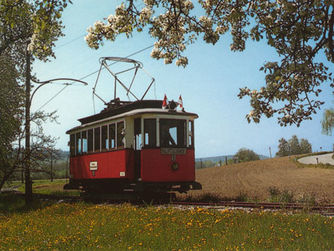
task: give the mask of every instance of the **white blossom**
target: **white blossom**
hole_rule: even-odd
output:
[[[172,58],[168,57],[166,58],[164,58],[164,63],[167,64],[171,64],[172,62]]]
[[[148,7],[145,7],[141,10],[139,19],[141,22],[145,22],[149,21],[152,15],[152,9]]]
[[[180,58],[175,61],[177,62],[175,62],[177,66],[181,66],[185,67],[188,63],[188,59],[185,57],[180,57]]]

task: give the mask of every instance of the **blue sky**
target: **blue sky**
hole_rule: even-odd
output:
[[[213,46],[199,40],[194,44],[189,46],[186,52],[190,64],[186,68],[178,67],[174,64],[165,65],[162,60],[156,60],[150,57],[150,49],[131,57],[143,63],[144,67],[156,80],[156,84],[147,97],[162,99],[165,93],[169,99],[177,100],[179,95],[182,95],[184,106],[187,111],[198,113],[199,117],[195,123],[195,146],[197,158],[231,154],[235,154],[240,148],[245,147],[253,150],[257,153],[269,156],[269,146],[273,155],[277,152],[278,140],[282,137],[289,139],[293,135],[309,140],[313,147],[313,151],[333,149],[333,136],[328,136],[321,134],[321,122],[323,110],[327,108],[334,107],[332,90],[327,86],[323,88],[320,98],[326,102],[321,111],[313,117],[313,121],[305,121],[298,129],[296,126],[280,127],[276,118],[263,118],[259,124],[246,122],[245,116],[250,110],[249,99],[245,98],[241,100],[237,97],[240,88],[247,86],[251,89],[257,89],[264,85],[264,74],[258,70],[264,62],[277,59],[275,52],[263,42],[247,42],[245,51],[235,53],[230,51],[230,38],[228,34],[222,37],[218,43]],[[154,43],[147,33],[135,33],[132,38],[119,37],[115,42],[106,41],[103,47],[98,50],[89,49],[84,40],[86,29],[96,21],[108,16],[121,1],[99,0],[76,0],[63,12],[63,20],[65,37],[60,38],[55,49],[56,58],[47,63],[39,62],[34,62],[34,72],[40,80],[44,80],[61,77],[80,78],[99,69],[99,57],[114,56],[124,57],[149,46]],[[97,73],[83,80],[89,83],[88,87],[78,84],[68,87],[50,102],[42,108],[46,111],[52,111],[57,110],[59,124],[46,124],[45,129],[46,133],[58,138],[57,148],[67,149],[68,136],[64,132],[73,127],[79,125],[78,119],[93,114],[92,89]],[[63,88],[58,82],[43,87],[37,92],[32,104],[33,111],[38,109]],[[98,89],[106,98],[113,99],[113,80],[104,72]],[[96,102],[97,112],[103,108],[103,103]]]

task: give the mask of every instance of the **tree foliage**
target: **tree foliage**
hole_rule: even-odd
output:
[[[36,58],[40,60],[46,61],[50,56],[54,56],[52,48],[55,42],[62,33],[61,13],[66,6],[69,0],[52,0],[48,1],[40,0],[0,0],[0,85],[1,89],[0,98],[0,190],[6,180],[12,176],[14,172],[23,168],[23,164],[28,160],[33,166],[32,171],[39,169],[39,164],[45,157],[45,149],[53,148],[55,139],[48,136],[44,135],[42,125],[45,120],[55,118],[54,113],[48,114],[41,112],[31,114],[30,121],[34,123],[31,133],[32,142],[30,151],[25,151],[23,145],[25,137],[25,125],[24,108],[30,108],[31,102],[24,103],[24,92],[26,80],[31,78],[30,70],[26,72],[27,67],[27,54],[30,59]]]
[[[276,156],[286,156],[290,155],[290,149],[288,141],[287,141],[283,138],[282,137],[279,141],[278,152],[277,151]]]
[[[233,156],[238,159],[239,162],[244,162],[249,161],[258,160],[260,159],[258,154],[257,154],[253,151],[249,149],[243,148],[242,148]]]
[[[256,41],[265,40],[267,44],[275,49],[281,61],[267,62],[259,69],[266,74],[264,86],[258,90],[251,90],[246,87],[240,89],[239,98],[249,96],[252,109],[246,117],[248,121],[258,122],[263,115],[270,117],[277,113],[279,124],[283,126],[294,124],[299,125],[304,120],[308,120],[319,109],[323,102],[317,98],[321,90],[320,85],[328,81],[333,88],[333,80],[327,66],[319,59],[322,54],[327,58],[329,64],[334,62],[334,44],[333,40],[334,14],[334,5],[332,0],[212,0],[198,0],[197,4],[189,0],[145,0],[141,1],[126,0],[116,8],[115,13],[108,16],[104,22],[98,21],[89,29],[86,38],[88,45],[92,48],[98,49],[105,39],[113,41],[122,33],[129,37],[135,32],[147,31],[156,41],[150,56],[157,59],[163,59],[168,64],[175,61],[176,65],[186,66],[189,60],[184,54],[186,47],[201,37],[208,43],[215,44],[225,33],[230,32],[232,39],[232,43],[230,47],[232,51],[241,51],[245,49],[247,40],[251,39]]]
[[[56,138],[49,136],[44,134],[42,125],[46,120],[54,121],[56,118],[53,112],[50,114],[42,112],[38,112],[33,114],[32,113],[31,121],[35,124],[34,128],[31,133],[31,138],[33,139],[33,143],[31,145],[29,155],[25,155],[24,139],[25,141],[24,119],[23,121],[24,116],[19,116],[21,120],[21,126],[17,128],[16,133],[14,140],[7,145],[10,146],[1,153],[0,166],[0,190],[6,181],[8,181],[15,173],[23,170],[24,164],[28,157],[31,164],[31,172],[44,172],[48,173],[50,171],[45,169],[45,162],[49,159],[50,155],[49,153],[50,149],[54,149],[55,147]]]
[[[300,146],[301,154],[310,153],[312,153],[312,146],[307,140],[302,138],[300,141]]]
[[[20,82],[21,77],[20,72],[15,63],[19,58],[15,57],[12,60],[10,53],[3,53],[0,57],[0,138],[0,190],[6,181],[10,179],[16,172],[21,171],[27,158],[29,158],[33,168],[31,171],[44,171],[41,164],[49,157],[46,150],[54,149],[55,139],[44,134],[42,125],[47,120],[54,121],[56,118],[54,113],[47,114],[43,112],[39,112],[31,114],[31,121],[34,125],[31,133],[31,137],[33,142],[28,157],[25,153],[24,143],[25,137],[25,130],[24,101],[25,97],[24,92],[24,87]]]
[[[289,155],[294,155],[299,154],[301,153],[301,149],[298,137],[295,135],[293,135],[291,139],[288,140],[289,148]]]
[[[61,29],[63,28],[61,20],[61,14],[63,10],[71,0],[52,0],[48,1],[40,0],[35,0],[31,1],[25,0],[15,0],[11,1],[5,0],[0,0],[0,54],[9,49],[15,50],[19,46],[23,45],[37,58],[45,61],[50,56],[55,57],[52,49],[56,40],[63,35]]]
[[[0,58],[0,132],[0,189],[1,189],[3,181],[8,179],[12,175],[12,170],[17,167],[13,157],[14,153],[14,149],[13,142],[19,137],[22,117],[23,113],[22,105],[24,100],[23,91],[22,87],[17,83],[18,73],[15,67],[15,65],[11,58],[3,54]],[[7,168],[12,167],[14,168]]]
[[[327,135],[332,135],[332,130],[334,126],[334,109],[326,109],[324,113],[322,123],[322,133],[323,133]]]
[[[278,151],[275,155],[280,157],[293,155],[311,153],[312,151],[312,145],[307,141],[309,140],[303,139],[303,137],[300,141],[297,136],[293,135],[288,141],[283,138],[282,137],[279,141]]]

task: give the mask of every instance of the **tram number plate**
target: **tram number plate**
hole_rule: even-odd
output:
[[[98,169],[98,165],[97,161],[93,161],[95,162],[90,162],[90,170],[92,171],[96,171]]]
[[[167,154],[172,155],[170,154],[177,155],[185,155],[186,153],[186,148],[161,148],[161,154]]]

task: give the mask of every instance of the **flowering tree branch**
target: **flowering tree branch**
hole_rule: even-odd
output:
[[[266,73],[265,84],[260,90],[251,90],[242,87],[238,96],[242,98],[246,96],[250,97],[251,112],[245,117],[250,121],[259,122],[262,115],[270,117],[278,114],[278,123],[283,126],[294,124],[299,126],[301,122],[312,118],[312,114],[316,113],[323,103],[318,97],[322,85],[329,83],[333,88],[333,80],[327,64],[334,63],[334,44],[333,40],[334,18],[334,5],[332,1],[326,0],[313,1],[309,0],[201,0],[194,4],[191,0],[145,0],[141,1],[125,0],[104,22],[98,21],[89,29],[86,38],[87,44],[92,48],[98,49],[105,39],[113,41],[121,34],[125,34],[129,38],[134,31],[141,32],[145,29],[156,41],[150,56],[157,59],[163,59],[167,65],[175,61],[176,65],[185,67],[188,63],[188,59],[184,54],[185,48],[201,37],[207,43],[215,44],[228,30],[232,36],[232,42],[230,46],[232,51],[244,51],[248,39],[259,41],[264,39],[268,45],[274,48],[281,59],[280,62],[268,62],[260,69]],[[328,62],[324,62],[317,59],[322,54],[326,56]],[[139,8],[143,3],[145,7]]]

